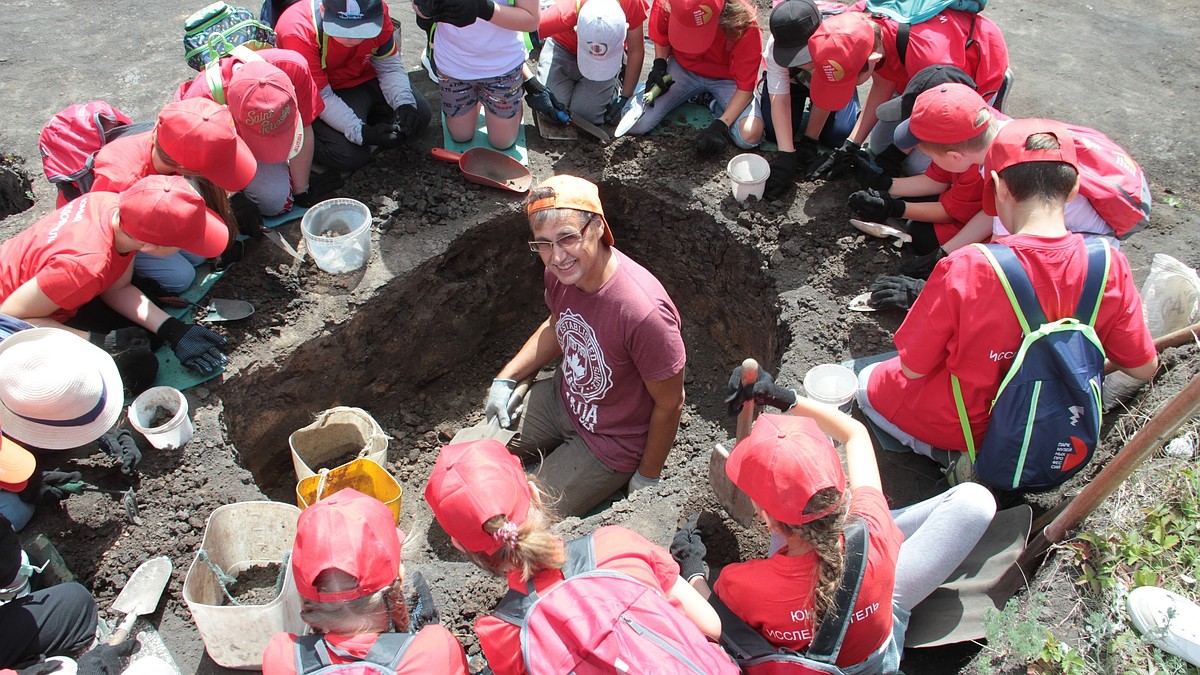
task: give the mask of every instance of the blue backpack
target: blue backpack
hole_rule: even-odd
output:
[[[991,406],[991,418],[981,446],[976,449],[957,376],[951,375],[953,392],[970,459],[982,483],[998,489],[1026,492],[1053,489],[1080,471],[1090,461],[1099,439],[1101,420],[1101,385],[1104,375],[1105,352],[1093,328],[1110,271],[1111,254],[1108,242],[1102,238],[1087,238],[1087,274],[1074,316],[1048,322],[1025,270],[1011,250],[1003,244],[978,245],[998,275],[1025,335]]]
[[[901,24],[913,25],[921,23],[930,19],[948,9],[958,10],[973,13],[980,13],[986,6],[988,0],[868,0],[866,4],[866,12],[886,16]]]

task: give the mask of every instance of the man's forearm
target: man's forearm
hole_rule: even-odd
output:
[[[638,471],[647,478],[658,478],[662,470],[677,433],[682,410],[682,404],[676,407],[656,405],[651,414],[649,430],[644,453]]]

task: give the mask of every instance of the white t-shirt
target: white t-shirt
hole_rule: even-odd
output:
[[[1064,218],[1066,230],[1086,236],[1104,236],[1108,238],[1115,248],[1119,248],[1120,244],[1115,232],[1108,224],[1094,209],[1086,198],[1082,195],[1078,195],[1064,206]],[[1004,226],[998,217],[993,217],[993,237],[1005,236],[1011,234]]]
[[[434,32],[434,59],[439,73],[456,80],[478,80],[503,75],[520,66],[525,60],[526,56],[524,39],[519,32],[499,27],[489,22],[477,19],[473,24],[462,28],[446,23],[439,23]]]
[[[763,54],[763,61],[765,65],[765,79],[767,86],[767,94],[772,95],[777,95],[790,93],[791,78],[789,69],[778,64],[772,56],[774,41],[773,36],[768,36]]]

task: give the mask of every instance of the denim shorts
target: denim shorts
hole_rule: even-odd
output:
[[[477,103],[481,103],[489,113],[503,119],[511,119],[521,112],[521,87],[524,80],[520,66],[509,72],[495,77],[473,80],[458,80],[444,76],[440,77],[442,112],[449,118],[457,117],[469,111]]]

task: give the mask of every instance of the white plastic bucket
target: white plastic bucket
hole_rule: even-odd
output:
[[[752,153],[744,153],[736,156],[730,160],[727,166],[727,173],[731,181],[734,198],[739,202],[744,202],[752,195],[759,199],[763,196],[766,182],[770,174],[770,166],[766,159],[759,155]]]
[[[845,409],[855,396],[858,388],[857,376],[850,368],[836,364],[822,364],[814,367],[807,372],[804,378],[803,384],[806,394],[811,398],[817,401]]]
[[[194,433],[194,427],[189,415],[187,400],[179,390],[166,386],[158,386],[146,390],[134,400],[128,409],[128,418],[132,426],[145,437],[156,449],[169,450],[180,448],[190,440]],[[174,413],[171,419],[157,426],[152,426],[156,411],[160,407]]]
[[[345,198],[336,198],[320,202],[305,213],[301,221],[301,230],[307,247],[318,267],[324,271],[335,274],[353,271],[362,268],[371,254],[371,215],[367,206],[357,200]]]
[[[307,626],[300,617],[301,602],[287,557],[291,552],[300,508],[290,504],[266,501],[252,501],[224,505],[214,510],[208,518],[201,547],[210,561],[231,576],[254,565],[281,563],[286,568],[283,586],[278,596],[265,605],[222,605],[224,593],[216,575],[198,552],[184,579],[183,596],[210,657],[222,667],[246,670],[259,670],[262,666],[262,654],[271,637],[282,631],[300,635],[307,633]]]
[[[288,440],[297,482],[316,474],[318,468],[333,468],[329,463],[352,451],[357,453],[358,457],[372,460],[381,466],[387,463],[388,439],[379,423],[366,411],[357,407],[339,406],[320,413],[312,423],[291,433]]]

